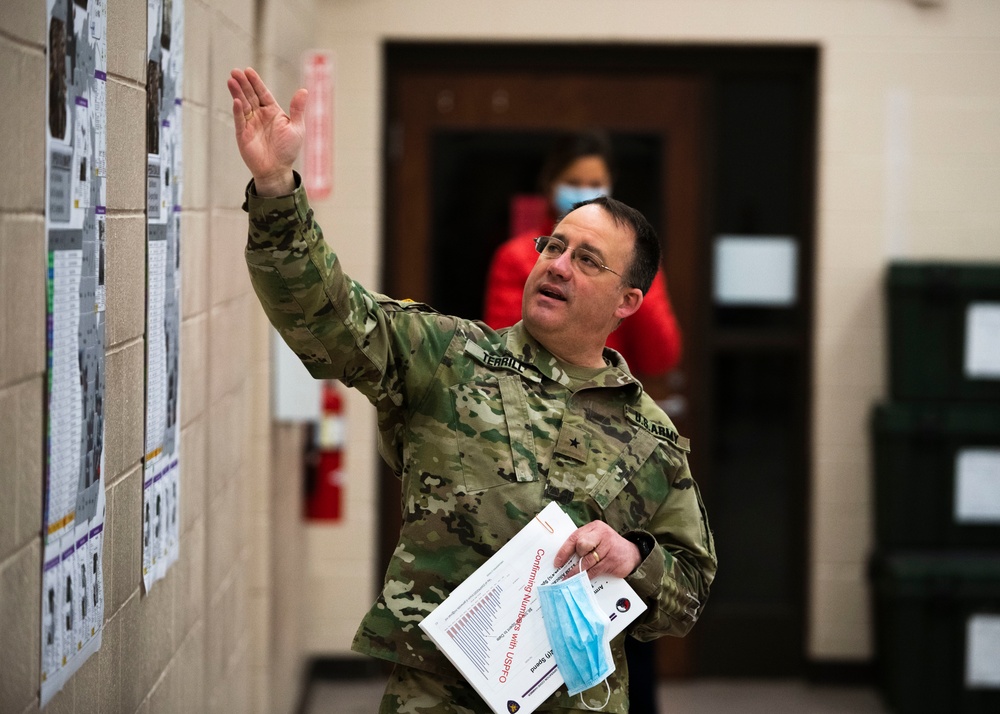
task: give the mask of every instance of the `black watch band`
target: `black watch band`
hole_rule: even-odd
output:
[[[655,541],[651,535],[642,531],[628,531],[623,536],[625,539],[634,544],[638,548],[641,558],[640,564],[648,557],[655,547]]]

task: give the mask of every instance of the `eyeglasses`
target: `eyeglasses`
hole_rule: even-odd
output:
[[[607,266],[592,252],[585,248],[573,248],[570,253],[571,261],[583,274],[592,277],[599,275],[603,269],[618,276],[623,277],[620,273]],[[559,238],[551,236],[540,236],[535,239],[536,251],[545,259],[556,259],[570,248],[568,244]]]

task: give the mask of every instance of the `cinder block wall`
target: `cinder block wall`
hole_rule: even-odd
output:
[[[259,65],[285,101],[297,83],[300,53],[312,42],[312,0],[281,3],[280,33],[268,29],[276,10],[273,2],[185,0],[185,38],[182,266],[181,444],[182,486],[180,559],[146,596],[140,578],[145,335],[145,129],[146,3],[135,0],[108,4],[108,189],[105,488],[107,505],[104,546],[105,621],[102,646],[46,708],[46,712],[290,712],[296,710],[304,665],[298,603],[303,567],[303,529],[298,518],[300,433],[293,429],[273,433],[270,419],[268,331],[248,282],[242,256],[247,220],[239,208],[247,175],[235,148],[226,78],[232,66]],[[0,89],[9,100],[0,105],[0,123],[6,168],[0,179],[0,503],[0,712],[38,711],[41,597],[41,537],[44,444],[45,296],[44,168],[45,2],[14,0],[0,5]]]
[[[21,712],[37,698],[40,662],[41,562],[43,378],[45,363],[45,244],[43,212],[44,160],[44,92],[46,67],[44,53],[44,4],[24,1],[0,5],[0,81],[0,88],[11,100],[0,105],[4,155],[9,156],[8,169],[0,173],[0,495],[0,640],[7,643],[0,657],[0,710]]]

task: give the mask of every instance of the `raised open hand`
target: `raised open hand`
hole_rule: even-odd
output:
[[[301,150],[304,133],[304,111],[308,91],[300,88],[293,96],[286,115],[254,69],[233,69],[226,84],[233,98],[232,108],[237,142],[241,156],[253,176],[257,194],[263,196],[286,195],[294,190],[293,164]]]

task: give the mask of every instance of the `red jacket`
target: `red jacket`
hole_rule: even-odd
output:
[[[656,276],[638,311],[623,321],[619,327],[609,335],[606,345],[622,354],[632,371],[639,375],[659,375],[675,367],[680,360],[682,345],[681,335],[668,297],[665,277],[661,268]],[[524,284],[538,257],[533,238],[551,231],[552,226],[542,228],[523,233],[503,243],[494,254],[488,273],[484,305],[484,320],[493,330],[510,326],[522,319],[522,298]]]

